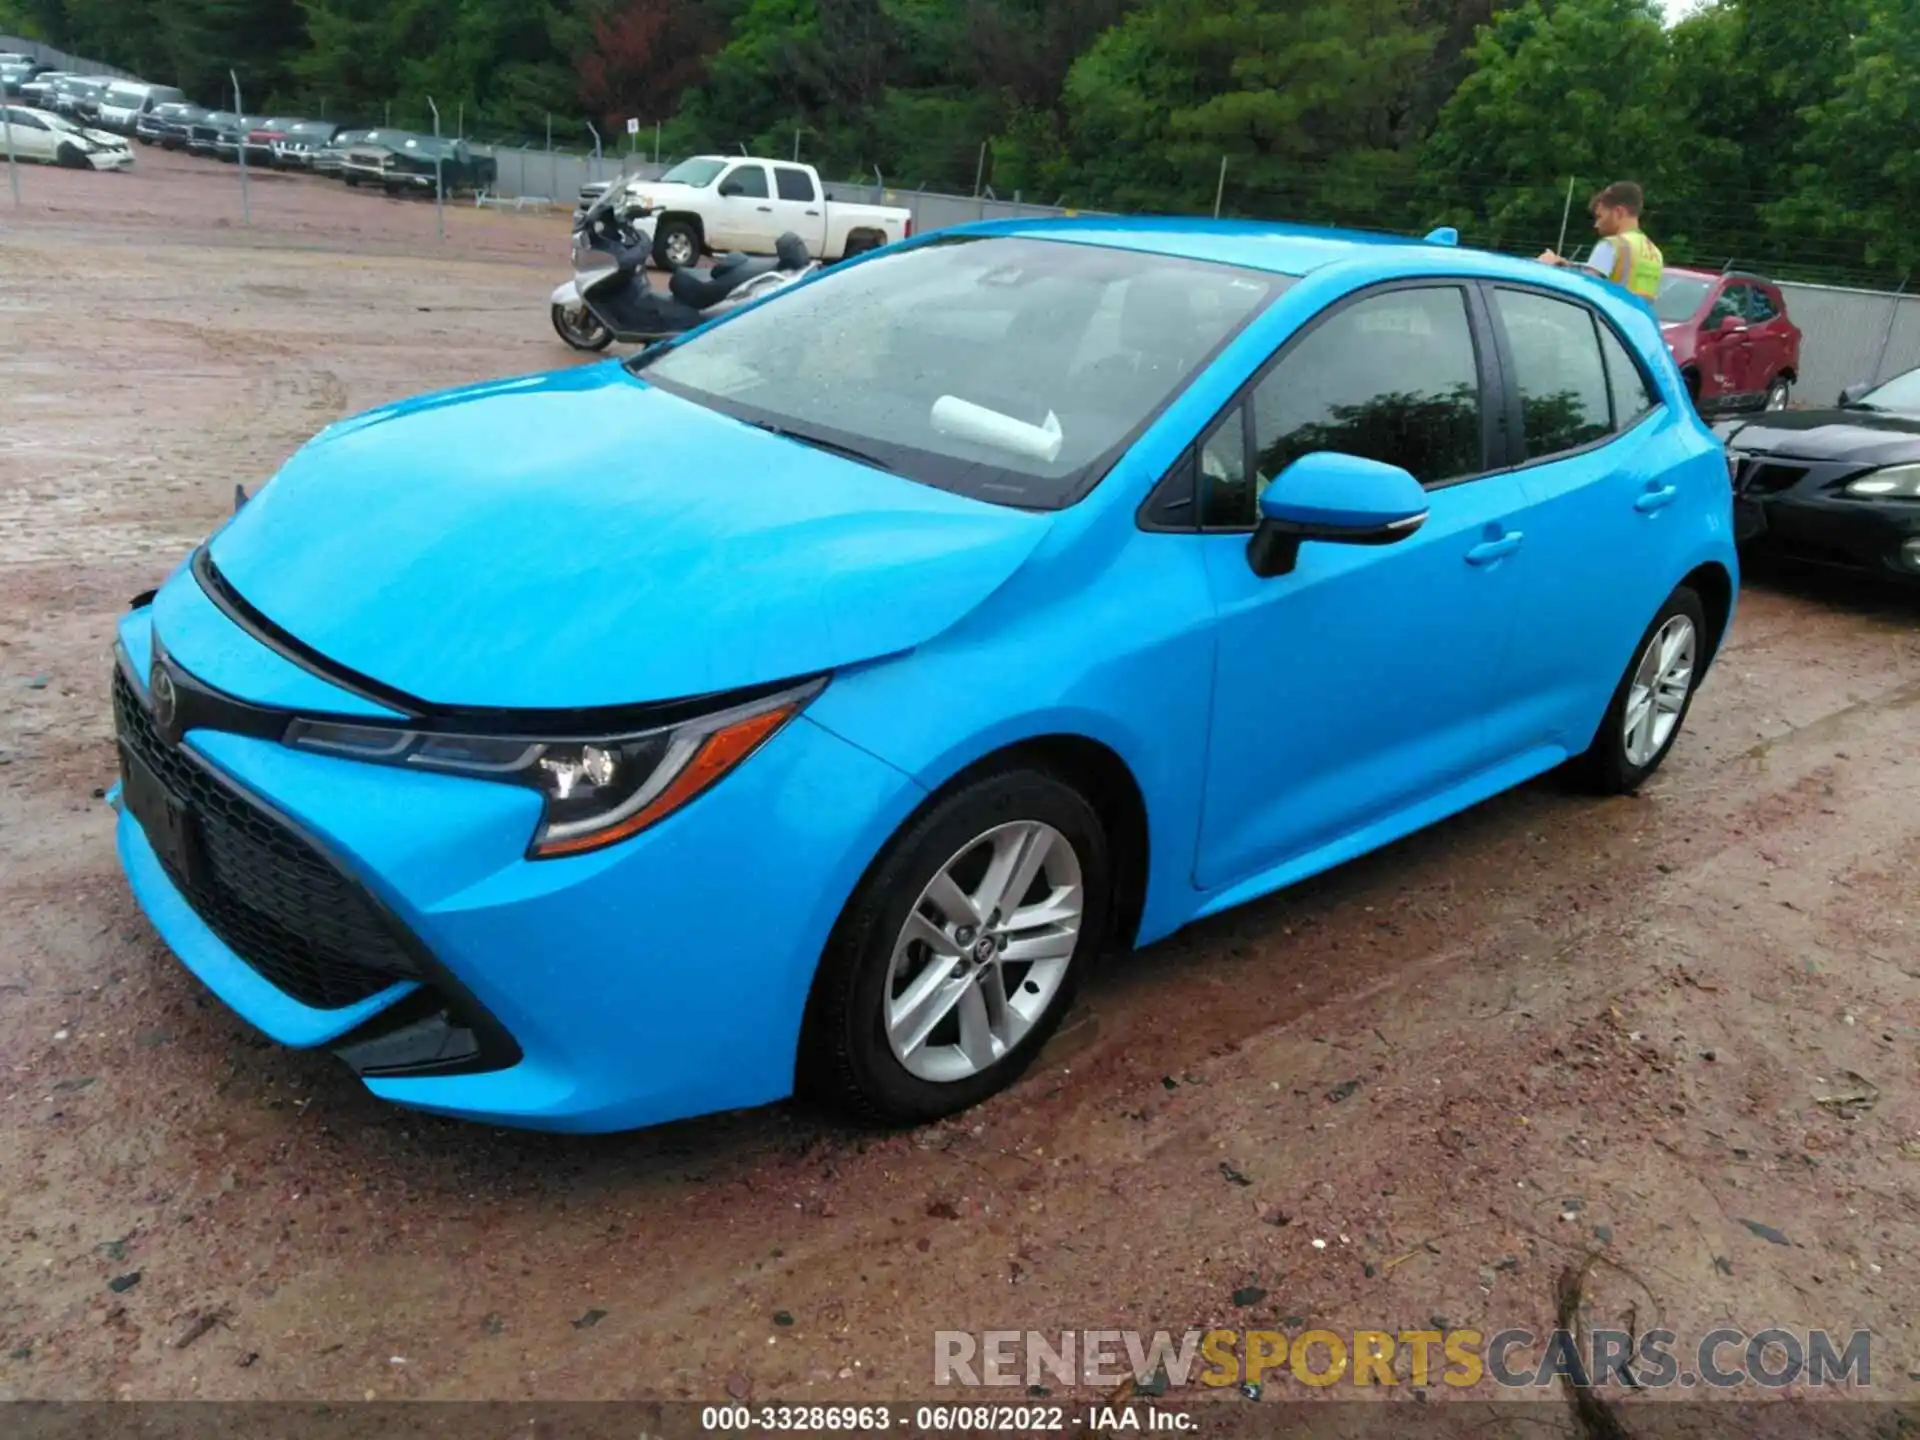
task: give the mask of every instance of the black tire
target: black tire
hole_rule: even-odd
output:
[[[576,326],[569,316],[565,307],[556,303],[551,306],[551,318],[556,333],[572,348],[591,353],[605,350],[614,338],[612,330],[587,312],[584,323]]]
[[[85,155],[75,145],[63,143],[57,151],[56,162],[60,168],[77,169],[89,168]]]
[[[1694,590],[1682,585],[1667,599],[1637,642],[1589,749],[1570,763],[1570,775],[1581,788],[1595,794],[1614,795],[1633,793],[1660,767],[1683,731],[1692,701],[1710,659],[1710,639],[1703,603]],[[1656,636],[1675,618],[1684,616],[1692,624],[1694,651],[1692,672],[1684,699],[1670,734],[1651,756],[1638,764],[1628,754],[1625,720],[1637,672]]]
[[[681,264],[694,265],[703,253],[703,246],[698,228],[691,221],[672,219],[661,223],[655,232],[652,256],[654,267],[671,272]],[[678,243],[687,246],[685,261],[675,261],[673,253]]]
[[[801,1041],[798,1088],[802,1094],[862,1120],[884,1124],[921,1124],[969,1108],[1015,1082],[1051,1037],[1070,1005],[1080,979],[1105,944],[1111,907],[1110,847],[1095,808],[1077,791],[1047,771],[1026,766],[988,773],[935,800],[896,835],[872,866],[835,926],[814,982]],[[916,1077],[897,1058],[884,1030],[885,1000],[894,945],[919,898],[938,871],[971,843],[996,827],[1022,820],[1045,822],[1065,838],[1079,864],[1082,888],[1082,927],[1057,990],[1028,1032],[998,1061],[964,1079],[943,1084]]]
[[[359,179],[356,175],[349,172],[342,172],[342,178],[346,186],[350,188],[358,188],[359,184]]]

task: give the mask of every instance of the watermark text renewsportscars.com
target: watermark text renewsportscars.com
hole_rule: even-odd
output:
[[[1275,1384],[1473,1388],[1487,1384],[1510,1390],[1545,1388],[1560,1380],[1579,1386],[1706,1389],[1871,1386],[1871,1334],[1720,1328],[1685,1344],[1673,1331],[1578,1330],[1355,1330],[1191,1330],[1178,1334],[1119,1330],[935,1332],[933,1382],[941,1387],[1086,1386],[1107,1389],[1131,1380],[1149,1394],[1184,1388],[1260,1387]]]

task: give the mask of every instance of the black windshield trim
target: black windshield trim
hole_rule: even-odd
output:
[[[1212,368],[1220,355],[1302,278],[1298,276],[1227,262],[1042,235],[957,233],[933,235],[905,244],[902,249],[934,248],[999,240],[1014,240],[1138,255],[1145,261],[1243,275],[1267,287],[1267,295],[1244,315],[1166,396],[1106,450],[1075,469],[1054,478],[955,457],[801,421],[651,375],[650,365],[687,341],[702,338],[709,327],[655,345],[622,363],[630,375],[677,398],[763,430],[792,433],[793,438],[828,449],[852,450],[901,478],[961,496],[1024,511],[1042,513],[1068,509],[1090,495],[1157,420]],[[782,298],[777,294],[737,312],[742,314]],[[831,283],[831,274],[824,274],[805,283]],[[716,328],[732,317],[724,316],[711,323]]]

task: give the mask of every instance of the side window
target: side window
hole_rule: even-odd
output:
[[[1426,485],[1444,483],[1485,470],[1479,369],[1464,289],[1448,286],[1398,289],[1344,306],[1309,331],[1258,385],[1252,397],[1256,474],[1234,491],[1235,518],[1209,511],[1208,524],[1254,524],[1259,493],[1295,460],[1314,451],[1342,452],[1403,467]]]
[[[769,191],[764,167],[756,165],[740,166],[732,171],[722,183],[722,194],[750,198],[768,198]]]
[[[1755,285],[1750,288],[1749,318],[1756,323],[1766,323],[1778,317],[1780,310],[1773,297],[1765,287]]]
[[[1704,326],[1708,331],[1717,330],[1725,318],[1730,316],[1745,320],[1747,312],[1746,298],[1747,286],[1735,284],[1726,287],[1715,301],[1704,322]]]
[[[1241,403],[1220,420],[1195,449],[1201,500],[1200,521],[1202,528],[1250,528],[1256,520],[1257,492],[1248,484],[1246,465],[1245,402]]]
[[[1610,434],[1612,409],[1607,373],[1592,312],[1580,304],[1530,292],[1501,289],[1495,291],[1495,307],[1507,341],[1521,402],[1526,459],[1537,460],[1583,446]]]
[[[1598,327],[1612,401],[1613,427],[1616,431],[1626,431],[1642,416],[1654,408],[1654,401],[1641,370],[1610,326],[1603,323]]]
[[[790,167],[775,167],[775,174],[778,196],[782,201],[811,202],[816,199],[812,177],[805,171]]]

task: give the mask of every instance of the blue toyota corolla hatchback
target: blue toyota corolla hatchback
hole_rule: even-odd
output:
[[[1727,467],[1643,306],[1592,279],[1445,244],[1239,223],[1080,220],[964,228],[876,252],[634,360],[487,384],[378,409],[324,430],[120,625],[113,697],[120,748],[118,847],[136,896],[175,953],[237,1013],[283,1043],[335,1050],[382,1098],[487,1122],[578,1130],[625,1128],[811,1091],[888,1121],[938,1117],[1004,1088],[1035,1055],[1103,946],[1142,943],[1362,853],[1565,762],[1601,791],[1629,791],[1662,763],[1728,627],[1737,585]]]

